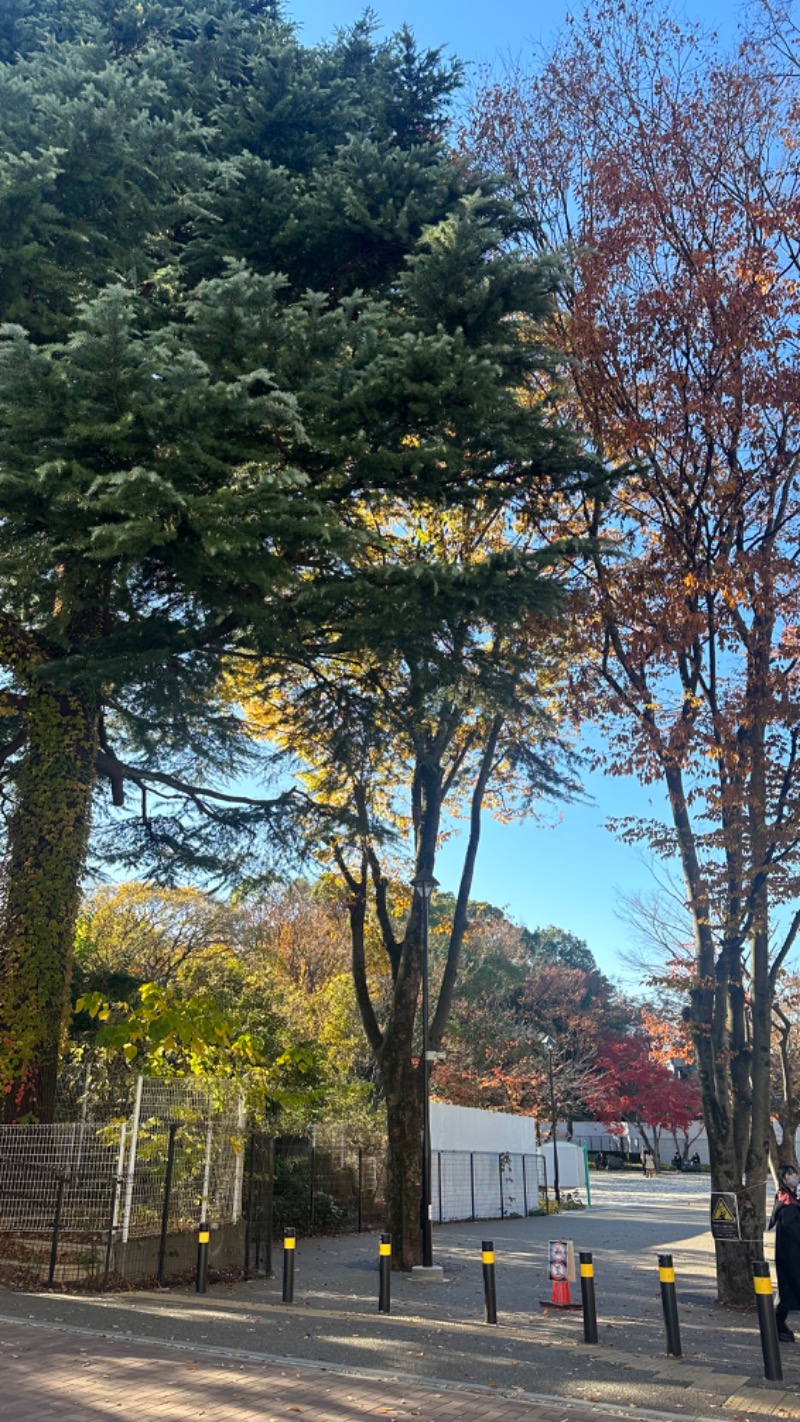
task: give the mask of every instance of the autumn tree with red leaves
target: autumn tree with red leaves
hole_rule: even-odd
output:
[[[622,821],[621,834],[680,864],[692,929],[689,1023],[698,1067],[715,1189],[737,1192],[744,1242],[717,1241],[718,1296],[726,1304],[750,1303],[752,1262],[762,1254],[770,1123],[771,1014],[776,981],[800,927],[793,905],[800,889],[800,521],[800,366],[800,153],[794,140],[800,108],[797,36],[778,18],[780,37],[754,28],[730,54],[697,28],[679,26],[658,6],[635,7],[614,0],[571,22],[553,54],[535,70],[483,88],[473,114],[471,144],[528,201],[532,248],[562,246],[564,271],[552,338],[569,356],[567,401],[593,446],[623,474],[612,496],[564,503],[564,527],[599,539],[589,574],[575,573],[576,636],[584,670],[575,687],[581,710],[605,732],[609,769],[662,785],[668,806],[666,822]]]
[[[602,1099],[598,1113],[607,1123],[627,1122],[635,1125],[646,1145],[652,1149],[657,1165],[661,1162],[659,1150],[661,1131],[666,1128],[677,1139],[678,1133],[686,1133],[701,1109],[699,1088],[695,1078],[680,1079],[653,1054],[651,1041],[641,1033],[603,1043],[597,1056],[597,1073]]]
[[[466,939],[463,975],[454,996],[445,1062],[437,1066],[433,1081],[436,1096],[454,1103],[535,1115],[539,1121],[550,1121],[549,1063],[542,1039],[550,1035],[556,1043],[553,1059],[554,1091],[558,1119],[568,1125],[582,1116],[593,1116],[602,1101],[594,1065],[602,1042],[627,1030],[635,1021],[630,1007],[597,968],[590,950],[582,941],[553,927],[532,932],[521,929],[493,910],[491,917],[475,917]]]

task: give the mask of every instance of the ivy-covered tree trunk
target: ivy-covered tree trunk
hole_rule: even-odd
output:
[[[5,1095],[3,1115],[6,1122],[28,1117],[52,1121],[60,1044],[68,998],[75,925],[90,825],[98,734],[97,707],[74,693],[47,689],[31,691],[26,713],[27,745],[17,778],[14,803],[8,830],[3,896],[0,905],[0,1081]]]

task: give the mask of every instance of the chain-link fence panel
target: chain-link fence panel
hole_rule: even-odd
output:
[[[436,1222],[463,1220],[474,1218],[474,1177],[471,1152],[432,1152],[433,1217]]]
[[[523,1158],[525,1170],[526,1196],[528,1207],[528,1214],[546,1212],[548,1205],[548,1187],[546,1158],[540,1154],[526,1154]]]
[[[104,1248],[113,1217],[119,1155],[119,1130],[87,1120],[71,1124],[0,1126],[0,1282],[16,1288],[79,1281],[91,1282],[103,1272]]]
[[[159,1250],[140,1250],[132,1269],[142,1275],[164,1271],[165,1239],[195,1231],[202,1219],[217,1227],[237,1225],[242,1215],[246,1139],[243,1107],[239,1090],[229,1081],[199,1082],[138,1078],[130,1119],[97,1121],[85,1115],[78,1122],[0,1127],[0,1283],[15,1287],[98,1282],[125,1265],[123,1249],[139,1241],[155,1240]]]
[[[524,1217],[544,1211],[546,1196],[546,1169],[543,1157],[531,1154],[445,1151],[432,1153],[432,1195],[433,1217],[436,1222],[484,1219]]]
[[[245,1122],[241,1095],[234,1084],[226,1081],[202,1082],[140,1078],[134,1105],[125,1165],[121,1226],[122,1240],[158,1234],[163,1216],[166,1167],[170,1125],[176,1124],[173,1170],[167,1218],[167,1230],[172,1233],[194,1229],[203,1219],[219,1224],[236,1223],[241,1216],[245,1149]]]

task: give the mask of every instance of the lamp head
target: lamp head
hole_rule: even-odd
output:
[[[433,875],[427,877],[423,875],[418,875],[411,881],[414,891],[421,897],[429,901],[435,889],[439,886],[438,881]]]

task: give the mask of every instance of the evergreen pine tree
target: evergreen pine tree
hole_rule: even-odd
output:
[[[531,353],[516,313],[540,309],[545,281],[500,251],[515,219],[477,191],[441,144],[445,107],[459,74],[436,54],[418,54],[409,33],[378,43],[368,21],[324,47],[304,48],[277,7],[229,0],[13,0],[0,32],[0,323],[0,531],[2,775],[9,806],[5,879],[0,915],[0,1077],[9,1117],[51,1114],[78,896],[93,821],[104,846],[163,874],[188,861],[207,874],[241,871],[248,833],[271,824],[278,848],[290,835],[297,794],[248,797],[225,785],[254,770],[248,728],[220,695],[225,669],[254,653],[314,658],[346,611],[351,635],[365,641],[396,614],[396,599],[363,576],[373,498],[462,500],[528,487],[574,454],[560,434],[516,396]]]

